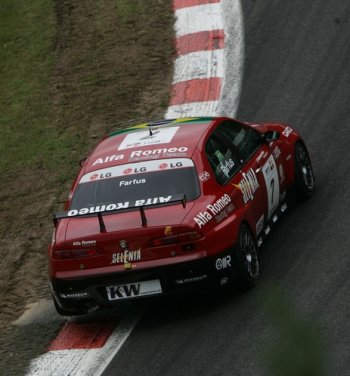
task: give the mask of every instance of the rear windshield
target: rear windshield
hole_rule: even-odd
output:
[[[87,174],[82,177],[72,199],[70,210],[79,210],[83,208],[90,208],[105,205],[116,205],[121,208],[123,203],[129,203],[124,207],[130,207],[132,203],[141,203],[147,205],[168,202],[171,197],[186,195],[186,200],[190,201],[195,199],[199,196],[200,190],[196,171],[192,159],[182,158],[177,159],[168,159],[135,163],[98,170]]]

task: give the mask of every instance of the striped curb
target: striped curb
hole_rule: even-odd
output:
[[[175,42],[177,57],[174,63],[174,76],[171,91],[170,105],[165,117],[172,118],[194,116],[216,115],[221,93],[224,74],[224,28],[221,0],[173,0],[173,6],[176,19],[175,26],[176,40]]]

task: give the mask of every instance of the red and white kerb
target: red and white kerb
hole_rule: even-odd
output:
[[[172,87],[170,105],[167,112],[166,117],[171,118],[191,116],[203,116],[207,115],[214,116],[216,113],[221,93],[224,70],[224,27],[220,0],[174,0],[173,4],[176,20],[175,26],[177,58],[174,65],[174,75]]]

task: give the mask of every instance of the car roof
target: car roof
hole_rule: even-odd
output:
[[[85,164],[84,169],[84,173],[132,162],[144,161],[157,159],[185,157],[191,157],[199,141],[217,118],[211,117],[198,117],[194,118],[185,118],[165,120],[149,123],[145,123],[117,131],[111,133],[102,140],[91,154]]]

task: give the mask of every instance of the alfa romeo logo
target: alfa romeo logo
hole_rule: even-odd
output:
[[[121,240],[119,243],[119,244],[122,249],[126,249],[127,246],[127,242],[125,240]]]

